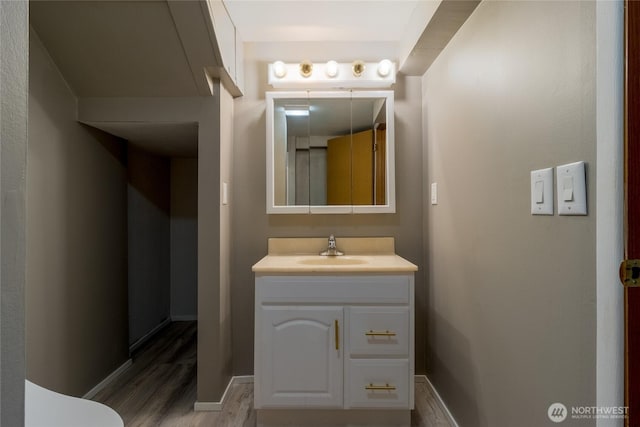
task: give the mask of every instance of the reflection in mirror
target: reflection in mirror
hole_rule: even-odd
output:
[[[268,126],[268,160],[274,163],[267,165],[268,197],[267,210],[271,213],[299,213],[307,211],[330,212],[394,212],[395,206],[392,187],[393,153],[389,153],[388,134],[390,117],[392,130],[393,104],[392,91],[383,92],[268,93]]]
[[[360,98],[351,100],[351,126],[350,131],[329,138],[327,142],[327,205],[385,205],[385,171],[386,147],[384,135],[386,127],[386,103],[384,98]]]

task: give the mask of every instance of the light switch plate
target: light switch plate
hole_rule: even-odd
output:
[[[438,201],[437,194],[437,183],[431,183],[431,204],[433,205],[437,205]]]
[[[556,178],[558,206],[558,215],[587,215],[586,181],[585,162],[578,162],[567,164],[556,167]]]
[[[548,168],[532,171],[531,172],[531,215],[553,215],[554,211],[554,207],[553,202],[554,198],[553,193],[553,168]]]
[[[222,205],[228,205],[228,184],[225,182],[223,182],[222,185]]]

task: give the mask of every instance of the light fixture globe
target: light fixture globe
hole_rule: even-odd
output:
[[[284,62],[280,61],[275,61],[273,64],[273,71],[274,75],[278,78],[282,78],[286,76],[287,72],[286,64]]]
[[[330,78],[334,78],[338,75],[339,71],[339,66],[337,62],[333,60],[331,60],[326,63],[325,70],[326,75]]]
[[[310,77],[312,75],[313,69],[313,63],[307,60],[300,62],[299,69],[300,75],[306,78]]]
[[[354,76],[356,77],[360,77],[364,72],[366,67],[364,62],[361,60],[357,60],[352,63],[352,71]]]
[[[377,73],[382,77],[386,77],[390,74],[393,67],[393,63],[389,60],[388,59],[384,59],[378,64]]]

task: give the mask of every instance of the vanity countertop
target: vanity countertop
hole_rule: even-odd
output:
[[[344,273],[379,273],[410,272],[418,270],[417,266],[403,258],[395,254],[394,238],[336,238],[336,245],[339,250],[345,252],[344,256],[323,256],[317,255],[327,247],[327,238],[270,238],[268,254],[253,266],[252,270],[257,273],[269,274]]]

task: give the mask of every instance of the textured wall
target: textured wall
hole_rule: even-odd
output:
[[[171,158],[171,305],[171,318],[175,320],[195,319],[197,315],[197,243],[198,221],[197,214],[198,184],[197,179],[198,173],[197,158]]]
[[[28,23],[29,11],[27,2],[0,2],[0,154],[1,160],[0,185],[1,203],[0,207],[1,235],[0,261],[1,267],[0,290],[1,294],[0,319],[0,424],[7,426],[21,426],[24,421],[25,336],[25,246],[26,242],[25,177],[27,142],[28,92]]]
[[[170,316],[170,159],[157,156],[135,148],[129,145],[128,152],[128,204],[127,208],[128,218],[128,282],[129,314],[129,345],[134,344],[152,331]]]
[[[231,359],[230,292],[230,224],[232,220],[231,205],[221,206],[222,181],[227,180],[230,184],[231,162],[233,100],[218,80],[214,85],[215,97],[204,98],[199,123],[198,162],[198,373],[197,397],[199,402],[214,402],[219,401],[232,375]]]
[[[424,198],[425,270],[428,290],[427,341],[427,373],[461,426],[538,426],[550,424],[546,411],[552,402],[590,406],[595,404],[596,296],[595,186],[596,156],[595,94],[595,2],[482,2],[423,77],[423,105],[425,190],[430,182],[438,182],[439,205],[431,206],[426,190]],[[529,171],[580,160],[587,161],[588,217],[530,216]],[[563,425],[595,425],[595,420],[566,420]]]
[[[26,313],[27,377],[33,382],[65,394],[83,395],[128,359],[127,332],[127,184],[124,143],[111,136],[87,127],[76,122],[76,99],[33,31],[30,40],[29,85],[29,134],[27,180],[27,248]]]
[[[232,279],[231,275],[232,233],[232,225],[234,221],[235,207],[231,195],[234,184],[232,180],[233,163],[232,163],[234,138],[233,99],[229,92],[220,84],[220,172],[219,179],[220,197],[219,201],[220,219],[219,227],[220,239],[220,270],[219,275],[220,291],[220,309],[219,313],[220,339],[218,351],[220,355],[220,364],[218,368],[222,379],[228,379],[233,372],[232,359],[232,328],[231,305],[231,287]],[[223,183],[227,183],[228,191],[226,204],[222,202]]]

